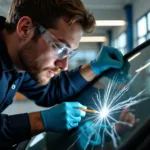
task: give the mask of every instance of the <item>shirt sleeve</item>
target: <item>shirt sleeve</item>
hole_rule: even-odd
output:
[[[31,135],[31,128],[30,126],[28,114],[24,114],[14,115],[9,116],[4,114],[1,114],[0,117],[0,149],[4,149],[12,147],[15,144],[21,142],[25,140],[30,139]]]
[[[68,71],[63,71],[57,76],[51,79],[50,83],[46,86],[39,86],[31,77],[28,73],[25,74],[24,79],[19,89],[19,91],[30,99],[34,101],[35,101],[36,104],[42,106],[47,107],[66,101],[71,101],[71,97],[74,96],[80,92],[88,83],[81,75],[79,71],[79,68],[74,69],[76,70]]]

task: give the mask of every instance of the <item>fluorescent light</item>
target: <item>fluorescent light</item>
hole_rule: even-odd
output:
[[[94,36],[88,37],[89,36],[85,37],[82,37],[80,41],[81,42],[106,42],[107,40],[108,39],[104,36]]]
[[[150,66],[150,62],[148,63],[142,67],[135,71],[137,72],[137,73],[141,71],[149,66]]]
[[[42,132],[41,134],[37,135],[30,144],[30,147],[34,146],[34,145],[44,138],[44,136]]]
[[[123,20],[96,20],[96,26],[125,26],[126,24],[127,23]]]
[[[138,53],[132,57],[128,59],[129,63],[131,61],[140,55],[142,53]]]

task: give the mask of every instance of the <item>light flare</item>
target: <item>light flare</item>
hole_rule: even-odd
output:
[[[104,119],[104,118],[108,117],[109,113],[109,109],[107,108],[101,108],[103,109],[99,112],[100,118],[100,119]]]

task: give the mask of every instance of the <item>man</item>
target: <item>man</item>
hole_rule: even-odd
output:
[[[89,13],[80,0],[13,0],[7,19],[0,17],[0,53],[1,65],[0,82],[1,86],[0,95],[0,108],[1,112],[9,105],[12,103],[12,99],[16,92],[18,91],[34,101],[38,105],[47,107],[54,106],[47,110],[39,112],[35,112],[28,114],[23,114],[8,116],[4,114],[0,114],[0,147],[11,147],[12,145],[30,138],[32,136],[45,131],[60,132],[71,129],[78,126],[81,118],[85,116],[85,113],[77,108],[87,108],[78,102],[71,102],[61,103],[70,100],[70,97],[76,94],[99,74],[110,68],[122,69],[124,64],[122,55],[118,50],[107,47],[98,54],[98,57],[89,64],[84,65],[70,72],[67,71],[69,58],[73,56],[79,44],[79,42],[84,32],[89,32],[94,29],[95,21],[93,15]]]

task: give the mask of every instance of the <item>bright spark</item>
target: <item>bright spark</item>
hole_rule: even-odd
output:
[[[95,140],[98,140],[96,135],[101,133],[102,139],[102,147],[104,146],[105,138],[105,136],[106,134],[110,136],[113,142],[115,148],[119,147],[118,146],[117,141],[121,139],[116,130],[115,125],[117,124],[121,124],[126,125],[130,127],[134,126],[133,125],[127,122],[119,121],[112,116],[114,114],[121,113],[123,109],[137,104],[148,99],[148,97],[144,97],[146,90],[143,90],[136,95],[127,99],[121,99],[123,95],[125,95],[129,90],[131,85],[140,73],[138,73],[122,88],[120,83],[120,87],[118,87],[117,79],[118,77],[116,74],[113,79],[113,80],[110,81],[104,92],[104,96],[102,100],[100,89],[96,94],[95,92],[95,97],[91,98],[93,99],[93,102],[96,108],[95,109],[91,107],[90,108],[94,110],[96,110],[96,112],[93,116],[86,119],[84,121],[90,120],[93,122],[93,126],[92,126],[94,130],[92,133],[94,135],[95,133]],[[78,137],[78,138],[68,149],[68,150],[77,142],[80,137]],[[82,135],[84,133],[81,133],[81,137]],[[85,147],[85,150],[86,150],[87,147]],[[142,99],[141,97],[142,95]]]
[[[106,118],[109,114],[109,109],[107,108],[101,108],[103,109],[99,112],[100,118],[101,119],[102,119]]]

